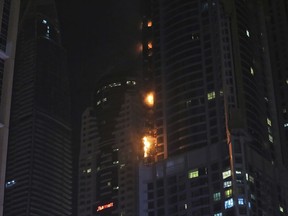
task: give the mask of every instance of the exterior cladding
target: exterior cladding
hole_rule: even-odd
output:
[[[151,59],[150,66],[154,71],[156,98],[155,112],[157,130],[158,160],[164,160],[149,167],[140,167],[140,181],[145,182],[139,187],[140,193],[144,193],[140,210],[139,215],[157,216],[162,215],[212,215],[216,216],[229,215],[287,215],[287,170],[284,165],[287,143],[283,129],[286,113],[280,119],[278,112],[283,112],[286,106],[279,94],[280,90],[277,83],[281,81],[281,89],[287,90],[286,84],[275,75],[276,65],[271,59],[275,58],[274,44],[281,41],[281,34],[274,28],[274,33],[279,33],[278,40],[272,40],[269,30],[273,24],[269,18],[276,13],[268,9],[269,4],[277,5],[271,1],[180,0],[152,0],[148,7],[146,1],[146,14],[143,20],[144,32],[150,28],[149,39],[144,35],[144,46],[152,40],[153,48],[148,52],[144,52],[144,60]],[[282,10],[281,24],[287,21],[286,11]],[[282,77],[287,72],[284,65],[280,71]],[[148,26],[148,20],[153,20],[153,26]]]
[[[61,45],[55,5],[54,1],[29,1],[22,4],[18,40],[14,79],[9,140],[7,162],[6,185],[4,207],[4,215],[58,215],[64,216],[72,214],[71,196],[72,178],[71,143],[70,114],[70,98],[68,86],[68,79],[65,68],[65,52]]]

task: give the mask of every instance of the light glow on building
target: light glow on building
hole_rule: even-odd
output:
[[[152,107],[154,104],[154,93],[153,92],[149,92],[145,97],[145,100],[144,101],[147,106]]]
[[[115,203],[111,202],[110,203],[103,205],[98,206],[97,208],[97,212],[101,211],[105,209],[110,208],[114,206],[114,204]]]

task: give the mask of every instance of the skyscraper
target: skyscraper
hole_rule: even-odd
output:
[[[287,69],[285,61],[281,61],[287,54],[287,41],[283,42],[287,31],[287,3],[283,1],[274,2],[270,1],[220,0],[153,0],[144,2],[143,30],[144,34],[143,46],[144,62],[144,77],[153,77],[155,96],[155,123],[157,130],[155,165],[140,167],[140,180],[143,184],[140,188],[140,194],[144,194],[141,200],[147,205],[142,203],[139,214],[152,216],[169,215],[212,215],[216,216],[229,215],[287,215],[287,166],[285,167],[287,151],[287,103]]]
[[[65,67],[66,54],[61,44],[60,32],[54,0],[29,0],[21,2],[19,30],[17,42],[17,48],[14,77],[9,138],[7,159],[5,196],[4,201],[4,215],[57,215],[62,216],[71,215],[71,144],[70,115],[70,101],[68,79]]]
[[[4,193],[5,177],[6,163],[6,159],[8,140],[9,125],[12,88],[12,84],[14,68],[14,61],[16,44],[16,40],[18,25],[19,5],[19,1],[4,0],[0,2],[0,216],[3,212]]]
[[[138,165],[139,159],[142,154],[142,148],[139,142],[141,138],[143,122],[142,111],[142,104],[139,90],[141,85],[132,73],[115,69],[108,75],[103,76],[96,86],[96,90],[93,99],[93,106],[87,109],[83,114],[82,119],[81,148],[79,162],[79,173],[78,216],[96,215],[102,216],[121,215],[134,216],[138,214]]]

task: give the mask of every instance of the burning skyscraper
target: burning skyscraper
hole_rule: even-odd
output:
[[[287,215],[287,151],[287,82],[288,74],[286,61],[281,61],[282,57],[287,55],[287,43],[282,37],[287,36],[287,3],[283,1],[274,2],[270,1],[220,0],[153,0],[143,2],[143,41],[144,77],[153,81],[155,94],[154,122],[157,133],[155,164],[148,166],[142,166],[140,173],[140,190],[141,198],[139,215],[155,216],[204,215],[224,216],[241,215]]]

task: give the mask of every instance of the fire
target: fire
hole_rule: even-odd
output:
[[[152,137],[144,136],[142,140],[144,145],[143,147],[144,151],[144,157],[148,157],[148,154],[151,149],[153,141],[153,138]]]
[[[149,106],[150,107],[152,107],[154,104],[154,94],[155,93],[151,92],[147,94],[145,98],[145,104]]]

